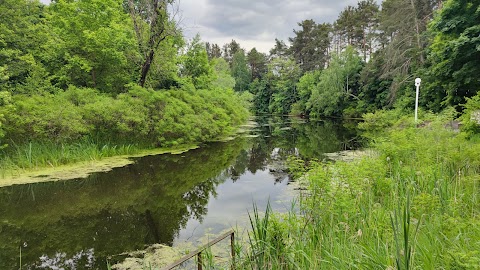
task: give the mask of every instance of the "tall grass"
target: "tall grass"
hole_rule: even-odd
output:
[[[480,269],[480,205],[479,201],[480,179],[480,144],[468,140],[461,135],[434,123],[424,128],[403,127],[378,138],[372,146],[376,153],[353,162],[317,163],[310,166],[304,175],[308,180],[309,192],[300,199],[300,211],[291,211],[287,214],[275,214],[268,206],[263,218],[256,209],[251,217],[252,230],[248,244],[244,249],[244,261],[238,269],[457,269]]]
[[[46,167],[55,167],[71,163],[82,161],[99,160],[103,158],[118,155],[124,155],[133,154],[139,151],[139,146],[131,144],[122,144],[102,143],[91,140],[84,140],[74,143],[33,142],[26,144],[20,144],[10,143],[9,147],[4,149],[0,150],[0,171],[4,173],[19,171],[29,170]]]

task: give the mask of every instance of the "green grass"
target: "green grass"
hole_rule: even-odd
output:
[[[446,129],[441,125],[433,123],[423,128],[416,128],[408,125],[377,136],[372,146],[377,154],[351,162],[321,163],[311,164],[304,174],[308,180],[309,192],[300,197],[300,211],[293,210],[286,214],[273,213],[268,206],[263,216],[256,209],[251,216],[252,229],[248,243],[243,247],[240,255],[243,259],[236,269],[434,269],[480,269],[480,144],[467,139],[462,135]]]
[[[0,171],[5,173],[15,171],[25,171],[48,167],[52,167],[84,161],[97,160],[107,157],[119,155],[128,155],[138,153],[141,149],[139,146],[131,144],[123,144],[101,143],[90,140],[85,140],[75,143],[68,143],[36,142],[18,145],[12,142],[7,149],[0,150]]]

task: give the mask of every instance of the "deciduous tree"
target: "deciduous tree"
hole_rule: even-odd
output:
[[[444,100],[447,105],[456,106],[465,102],[465,98],[474,96],[480,89],[480,2],[469,0],[447,0],[431,25],[430,31],[434,36],[434,40],[430,47],[430,52],[429,59],[432,63],[430,78],[431,84],[429,88],[430,99]],[[442,104],[432,104],[436,107],[440,107]]]
[[[176,10],[174,6],[175,0],[128,0],[128,9],[133,23],[138,45],[138,50],[142,57],[142,61],[140,61],[140,74],[138,82],[139,86],[144,86],[153,61],[155,58],[155,54],[159,48],[160,44],[167,38],[181,35],[181,32],[175,20]]]

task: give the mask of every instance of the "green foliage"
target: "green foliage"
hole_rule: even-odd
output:
[[[450,0],[445,2],[443,7],[430,25],[429,31],[434,37],[433,41],[430,47],[430,53],[429,58],[432,63],[432,68],[430,74],[432,84],[429,88],[431,93],[436,93],[440,92],[444,102],[449,105],[456,106],[465,102],[465,98],[474,96],[480,88],[480,81],[478,77],[480,70],[478,63],[480,56],[480,26],[478,22],[480,19],[480,10],[478,1]]]
[[[179,50],[184,47],[184,41],[168,13],[167,6],[175,1],[165,1],[152,10],[153,2],[134,2],[87,0],[74,1],[60,0],[45,6],[37,1],[6,1],[2,2],[0,9],[0,112],[0,145],[6,155],[14,154],[31,145],[50,145],[44,148],[59,149],[48,144],[55,143],[67,146],[86,139],[99,143],[114,142],[122,145],[139,144],[143,147],[166,146],[207,141],[228,134],[237,125],[246,119],[251,98],[248,94],[238,95],[229,90],[235,85],[229,69],[220,63],[215,73],[209,61],[204,45],[198,36],[187,45],[184,54],[179,57]],[[134,86],[140,73],[139,84],[151,87],[145,88]]]
[[[12,98],[10,93],[6,91],[0,91],[0,149],[1,149],[7,146],[3,141],[3,137],[5,136],[4,125],[5,119],[5,115],[9,115],[13,111]]]
[[[385,65],[385,61],[384,54],[380,51],[373,54],[371,59],[361,71],[359,81],[360,87],[358,95],[359,100],[357,106],[358,111],[363,113],[372,112],[379,109],[383,109],[392,104],[392,100],[388,98],[390,94],[390,89],[392,82],[391,78],[382,77],[382,66]]]
[[[2,2],[0,9],[0,16],[2,19],[0,23],[0,91],[9,91],[13,93],[42,92],[40,91],[49,90],[48,74],[41,60],[44,53],[42,47],[47,41],[47,29],[45,25],[45,8],[39,1],[13,1],[7,0]]]
[[[19,152],[14,149],[23,149],[25,144],[32,142],[48,145],[54,143],[67,145],[86,138],[93,138],[100,143],[112,141],[121,144],[139,144],[143,147],[156,146],[171,146],[208,141],[229,134],[238,125],[245,121],[248,115],[247,106],[249,97],[236,95],[232,90],[219,89],[215,90],[200,90],[184,88],[158,92],[132,85],[128,92],[112,97],[90,88],[81,88],[71,87],[65,91],[57,94],[31,95],[33,96],[19,95],[14,96],[10,105],[10,95],[6,92],[2,92],[2,103],[0,107],[1,123],[6,136],[5,140],[13,143],[5,149],[6,154]]]
[[[300,79],[296,86],[298,91],[299,99],[292,107],[292,114],[297,115],[306,114],[310,114],[309,108],[307,108],[309,100],[313,91],[316,86],[318,81],[320,80],[321,73],[318,69],[317,71],[305,73]]]
[[[250,84],[249,91],[249,92],[253,94],[254,96],[253,103],[254,111],[258,114],[262,114],[269,113],[269,104],[271,103],[272,95],[272,90],[268,84],[266,80],[260,80],[256,79]]]
[[[213,87],[223,89],[233,89],[235,85],[235,80],[231,75],[230,67],[229,66],[227,62],[222,58],[213,58],[210,63],[213,67],[214,71],[214,75],[216,79],[212,82]]]
[[[464,106],[464,113],[461,117],[462,123],[463,124],[462,129],[468,136],[472,136],[480,133],[480,93],[470,98],[466,98],[466,103]]]
[[[250,71],[248,70],[247,59],[243,50],[239,50],[233,55],[231,73],[232,75],[235,79],[235,85],[234,89],[238,92],[242,92],[248,90],[248,88],[251,78]]]
[[[146,78],[145,86],[148,88],[159,89],[169,89],[173,87],[178,87],[180,79],[179,76],[179,70],[178,66],[182,59],[179,56],[179,48],[183,48],[185,46],[183,38],[177,37],[167,37],[159,46],[154,56],[150,69]]]
[[[310,98],[307,104],[307,109],[310,109],[312,117],[335,116],[341,116],[348,103],[348,98],[355,97],[358,91],[358,87],[356,83],[358,80],[358,73],[362,66],[361,59],[352,47],[347,47],[347,49],[338,56],[334,55],[330,63],[329,67],[324,70],[320,75],[318,83],[313,87]]]
[[[319,69],[323,69],[327,61],[327,52],[330,45],[330,39],[329,35],[331,31],[331,25],[327,23],[319,24],[315,23],[312,19],[308,20],[305,20],[297,24],[302,28],[299,30],[294,30],[295,37],[288,40],[292,43],[290,50],[296,62],[300,67],[303,73],[309,71],[313,71]]]
[[[76,162],[99,160],[103,158],[119,155],[131,155],[139,151],[139,146],[131,144],[118,144],[107,142],[107,143],[90,140],[84,138],[74,143],[38,142],[19,145],[13,143],[7,148],[0,152],[0,168],[2,172],[1,177],[5,177],[5,174],[22,171],[48,167],[55,167]]]
[[[65,1],[54,1],[49,7],[48,25],[51,29],[53,35],[46,47],[49,51],[48,66],[53,75],[53,79],[58,87],[65,88],[70,84],[80,87],[90,87],[99,88],[102,92],[115,93],[124,92],[124,85],[132,81],[134,74],[134,66],[128,62],[134,60],[138,57],[135,49],[136,41],[129,17],[123,12],[122,3],[116,0],[101,1],[97,0]]]
[[[198,89],[208,89],[211,85],[213,78],[213,70],[209,62],[207,52],[203,43],[201,43],[199,34],[191,40],[191,41],[187,46],[186,51],[181,62],[182,66],[181,72],[182,76],[189,77],[192,81],[194,86]]]
[[[268,66],[269,70],[267,76],[268,86],[271,92],[271,97],[268,106],[268,111],[275,114],[286,115],[290,113],[291,107],[298,99],[298,94],[296,90],[296,84],[301,74],[300,67],[295,63],[293,59],[283,58],[277,58],[272,60]]]
[[[256,48],[252,48],[247,54],[247,58],[251,73],[251,80],[260,79],[266,74],[268,69],[267,66],[267,56],[263,53],[257,52]]]
[[[478,218],[480,206],[479,194],[480,184],[478,174],[480,170],[480,145],[444,127],[442,115],[438,121],[432,117],[430,125],[421,127],[407,126],[386,129],[383,135],[377,135],[372,152],[351,162],[337,161],[333,163],[309,162],[310,166],[302,169],[302,161],[292,162],[297,176],[308,180],[309,188],[300,200],[300,213],[293,211],[286,215],[270,213],[268,209],[263,219],[254,215],[252,221],[254,241],[249,242],[250,253],[246,258],[249,265],[243,268],[266,269],[364,269],[477,269],[480,258],[479,249],[480,230]]]

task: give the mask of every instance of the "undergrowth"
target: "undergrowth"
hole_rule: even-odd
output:
[[[309,168],[300,168],[298,159],[294,164],[308,184],[308,191],[300,197],[300,211],[291,211],[286,214],[273,213],[269,207],[262,216],[256,209],[251,218],[252,230],[248,244],[242,250],[243,261],[238,265],[238,269],[433,269],[480,269],[480,154],[480,144],[469,140],[461,134],[444,127],[441,121],[429,121],[417,126],[406,120],[377,134],[371,146],[374,151],[369,155],[351,162],[338,161],[334,163],[310,162]]]

